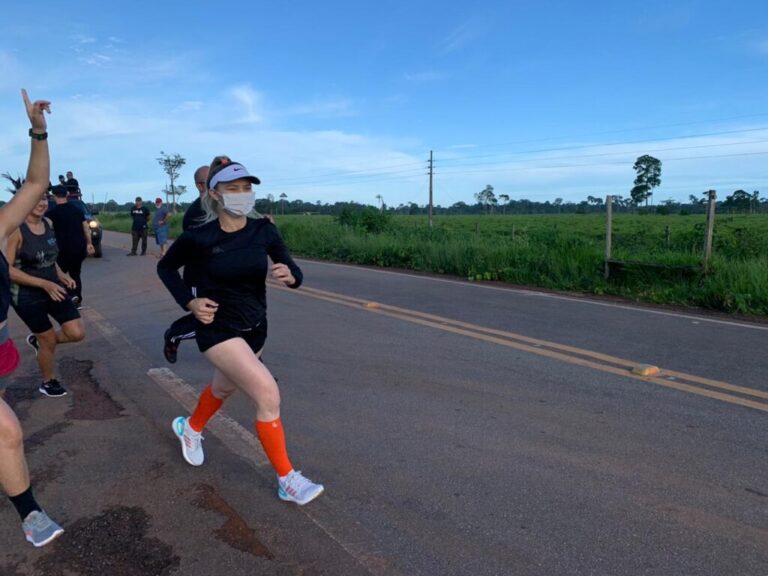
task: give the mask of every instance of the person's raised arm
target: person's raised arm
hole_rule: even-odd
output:
[[[45,117],[46,112],[50,113],[50,101],[39,101],[31,102],[25,90],[21,89],[22,96],[30,122],[31,152],[25,182],[10,201],[0,209],[0,238],[5,238],[22,223],[48,189],[50,176],[50,164],[47,137],[47,125]]]

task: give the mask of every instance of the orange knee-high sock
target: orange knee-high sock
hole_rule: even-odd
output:
[[[283,477],[294,469],[289,460],[287,453],[284,431],[280,418],[270,422],[256,421],[256,428],[257,434],[266,454],[278,475]]]
[[[189,424],[191,428],[197,432],[201,432],[212,416],[219,410],[223,403],[222,399],[218,398],[213,395],[210,383],[203,391],[199,399],[196,407],[192,415],[189,419]]]

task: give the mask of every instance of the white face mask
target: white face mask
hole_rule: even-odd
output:
[[[255,203],[255,192],[251,191],[246,193],[222,193],[221,196],[223,208],[225,210],[232,216],[245,216],[253,210]]]

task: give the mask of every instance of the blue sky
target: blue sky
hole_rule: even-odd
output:
[[[348,200],[374,204],[379,194],[388,205],[428,201],[427,158],[435,150],[435,202],[445,206],[461,201],[473,202],[473,195],[488,184],[513,198],[578,200],[611,193],[627,196],[634,178],[633,161],[644,153],[662,160],[662,183],[654,198],[684,199],[714,187],[721,198],[739,188],[768,192],[768,1],[647,1],[642,3],[546,1],[466,2],[434,1],[253,3],[40,1],[33,6],[17,1],[4,6],[0,30],[0,171],[23,172],[29,146],[18,88],[26,86],[32,97],[52,99],[51,132],[52,176],[72,169],[88,200],[154,198],[167,182],[155,159],[161,150],[187,158],[180,180],[193,190],[192,171],[218,154],[229,154],[263,179],[259,194],[325,202]]]

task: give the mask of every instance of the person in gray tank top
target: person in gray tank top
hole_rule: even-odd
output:
[[[8,498],[22,522],[21,526],[26,540],[36,547],[45,546],[61,535],[63,530],[42,508],[34,496],[27,463],[24,453],[24,435],[19,421],[11,407],[4,399],[4,389],[9,378],[19,365],[19,354],[8,332],[8,310],[10,306],[11,286],[9,268],[4,256],[0,255],[0,489]],[[50,176],[50,162],[48,144],[48,130],[45,115],[51,111],[50,102],[45,100],[31,101],[26,91],[22,89],[21,94],[30,124],[29,134],[31,145],[26,180],[20,182],[12,199],[0,208],[0,242],[5,241],[25,219],[48,188]],[[13,542],[2,542],[10,546],[13,550]]]
[[[11,305],[32,333],[27,336],[26,342],[35,352],[42,375],[42,382],[38,391],[47,396],[63,396],[68,394],[55,377],[55,351],[58,344],[81,341],[85,335],[84,326],[76,306],[69,297],[67,290],[75,285],[75,281],[61,270],[57,264],[58,249],[54,232],[50,221],[43,216],[48,207],[47,197],[43,196],[24,222],[8,239],[6,251],[7,260],[12,264],[10,269],[11,287]],[[60,331],[55,330],[50,318],[54,319],[60,326]]]

